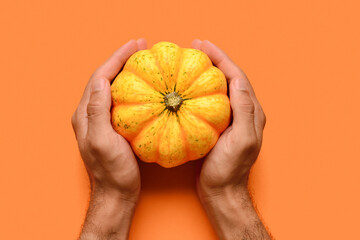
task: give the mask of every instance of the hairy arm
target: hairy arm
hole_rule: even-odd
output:
[[[79,240],[112,240],[114,239],[119,240],[128,239],[128,236],[132,218],[135,207],[135,203],[126,199],[120,194],[116,192],[107,192],[103,190],[97,190],[92,192],[88,210],[86,216],[86,217]]]
[[[269,240],[273,238],[271,236],[267,231],[259,217],[253,205],[251,197],[246,187],[242,186],[243,187],[235,187],[223,189],[212,193],[206,197],[202,197],[203,205],[220,239],[225,240],[261,240]]]

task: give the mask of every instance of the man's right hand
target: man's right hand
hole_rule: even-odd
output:
[[[139,50],[146,49],[146,41],[142,39],[130,41],[117,50],[103,65],[99,67],[91,77],[87,85],[79,105],[72,117],[72,124],[78,143],[79,150],[88,172],[91,184],[91,196],[90,203],[80,239],[126,239],[129,229],[131,220],[140,191],[140,177],[139,168],[134,154],[130,146],[126,140],[112,128],[110,116],[111,98],[110,83],[119,72],[126,61],[132,54]]]

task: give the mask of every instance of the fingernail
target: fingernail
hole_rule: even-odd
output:
[[[235,89],[245,91],[247,91],[247,88],[245,86],[243,81],[240,80],[242,79],[234,79],[235,82],[234,83]]]
[[[102,79],[98,79],[94,81],[92,85],[92,92],[95,92],[103,90],[105,85],[105,81]]]

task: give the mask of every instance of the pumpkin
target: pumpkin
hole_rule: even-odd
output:
[[[112,127],[130,143],[135,154],[144,162],[155,162],[166,168],[175,167],[191,160],[195,160],[204,157],[215,145],[220,135],[229,125],[231,112],[229,100],[227,96],[227,83],[224,74],[216,67],[212,63],[208,56],[200,50],[188,48],[181,48],[174,43],[166,42],[159,42],[150,49],[142,50],[135,53],[128,59],[123,68],[111,85],[112,107],[111,111]]]

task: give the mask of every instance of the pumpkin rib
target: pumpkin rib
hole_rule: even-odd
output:
[[[190,112],[192,113],[188,113],[199,119],[210,127],[211,127],[214,132],[216,132],[216,133],[219,137],[219,131],[213,124],[208,121],[203,117],[197,114]]]
[[[148,121],[143,122],[143,126],[140,128],[139,128],[137,133],[134,137],[130,138],[125,138],[129,141],[133,141],[143,130],[153,122],[161,115],[163,111],[160,114],[154,115],[147,120]],[[127,106],[128,104],[118,104],[119,105],[114,106],[111,110],[111,115],[113,115],[113,111],[114,113],[116,107],[121,106]],[[130,106],[137,105],[147,105],[145,104],[129,104],[130,105]],[[146,103],[149,104],[154,104],[152,103]]]
[[[194,77],[191,81],[188,86],[188,88],[191,87],[194,82],[205,72],[210,69],[213,65],[211,64],[209,65],[198,75]],[[179,94],[182,98],[182,94],[180,93]]]
[[[199,118],[194,114],[190,112],[192,111],[186,110],[182,112],[182,118],[185,122],[185,124],[190,121],[192,121],[188,118],[192,118],[189,116],[191,116],[198,119],[203,123],[213,132],[216,138],[217,139],[218,139],[220,134],[216,128],[215,128],[205,120],[201,118]],[[191,154],[189,154],[189,158],[188,159],[189,161],[199,159],[195,157],[196,158],[191,157]],[[189,153],[191,153],[190,150],[190,146],[189,149]],[[186,128],[183,128],[184,132],[185,131],[184,129]],[[187,143],[189,144],[188,141]]]
[[[183,62],[184,50],[186,49],[180,48],[180,54],[179,61],[176,66],[178,66],[177,73],[176,71],[176,76],[174,78],[175,80],[174,91],[176,90],[176,86],[178,81],[179,71],[180,73],[180,67]]]
[[[159,160],[160,158],[160,150],[159,152],[160,146],[160,141],[162,134],[157,134],[157,145],[155,149],[155,157],[154,162]]]
[[[145,79],[140,76],[135,72],[129,69],[127,69],[123,71],[127,71],[135,75],[140,79],[143,81],[153,89],[163,95],[165,95],[164,93],[156,89],[155,88],[150,82],[145,80]]]
[[[157,138],[158,138],[157,141],[158,143],[156,149],[156,158],[154,159],[159,160],[160,158],[160,140],[163,135],[164,135],[164,131],[165,127],[164,126],[168,123],[169,119],[167,116],[166,121],[163,125],[162,127],[161,125]],[[164,111],[160,114],[170,114],[169,110],[168,112]],[[167,113],[164,113],[165,112]]]
[[[183,127],[182,126],[179,116],[177,114],[177,120],[178,120],[181,127],[182,138],[185,144],[185,150],[186,156],[187,158],[190,154],[190,148],[189,144],[187,140],[187,135]]]
[[[153,57],[155,60],[155,64],[158,68],[160,71],[162,77],[164,81],[166,89],[167,92],[168,89],[167,82],[168,78],[167,80],[164,75],[165,70],[161,67],[158,61],[158,59],[155,55],[152,49],[150,49],[150,52]]]
[[[214,66],[211,66],[211,67],[202,73],[197,79],[193,81],[190,87],[184,90],[182,97],[187,98],[193,98],[195,97],[209,95],[209,94],[218,92],[220,93],[227,94],[227,86],[226,79],[221,70]]]
[[[149,102],[147,103],[117,103],[112,106],[112,108],[122,105],[120,106],[128,106],[141,105],[152,104],[157,103],[161,104],[161,102]]]
[[[132,140],[136,138],[144,129],[156,121],[156,120],[160,117],[155,115],[152,117],[145,123],[144,124],[139,130],[138,132]]]
[[[183,101],[185,101],[199,98],[206,97],[214,95],[223,95],[227,96],[227,94],[225,94],[220,91],[216,91],[214,92],[208,93],[203,95],[190,98],[183,98]],[[187,97],[185,96],[187,95],[183,96],[181,97]]]
[[[146,162],[156,162],[159,158],[159,154],[158,150],[159,146],[159,130],[160,132],[164,125],[165,124],[160,125],[159,123],[159,127],[155,129],[156,133],[157,134],[153,136],[153,139],[158,138],[157,141],[153,141],[155,142],[153,143],[158,145],[154,145],[154,158],[153,158],[149,160],[143,160]],[[136,149],[136,146],[134,144],[136,141],[145,130],[148,129],[158,121],[160,122],[164,119],[164,115],[159,115],[157,116],[142,129],[138,133],[133,139],[131,142],[132,146],[134,146],[133,150],[134,149]],[[137,154],[137,151],[134,152]],[[166,118],[165,120],[167,120]]]
[[[150,103],[159,103],[163,100],[163,96],[152,86],[130,70],[125,70],[118,75],[115,79],[113,84],[111,85],[111,89],[112,101],[114,104],[129,103],[140,103],[138,104],[145,103],[143,104]]]
[[[223,94],[216,94],[209,96],[205,96],[193,99],[189,99],[188,101],[184,102],[183,107],[191,113],[198,118],[202,118],[215,128],[219,133],[225,130],[229,123],[228,118],[231,112],[230,105],[227,95]]]

